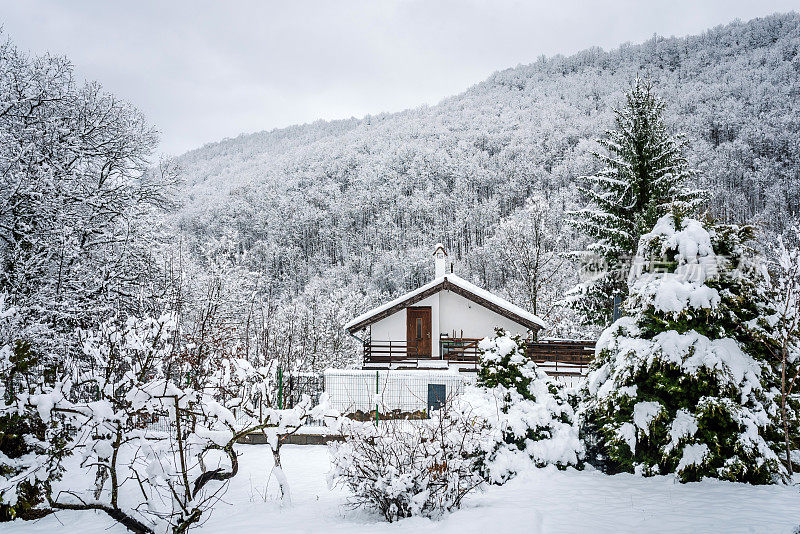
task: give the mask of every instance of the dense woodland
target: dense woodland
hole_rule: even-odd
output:
[[[349,319],[382,300],[418,286],[432,278],[432,245],[443,242],[460,275],[542,315],[552,325],[547,336],[596,336],[559,302],[580,279],[579,269],[563,254],[584,247],[587,239],[565,223],[565,212],[587,205],[576,185],[600,167],[593,154],[637,75],[648,79],[665,104],[667,128],[687,139],[685,154],[694,174],[690,186],[708,190],[708,214],[729,223],[755,223],[765,235],[781,234],[800,210],[800,15],[787,14],[719,27],[698,36],[654,39],[607,52],[594,48],[569,57],[542,58],[531,64],[498,72],[485,81],[434,106],[343,121],[323,122],[242,136],[206,146],[159,165],[154,155],[154,135],[137,112],[93,85],[85,88],[74,82],[67,60],[15,56],[13,61],[30,64],[30,80],[11,78],[14,68],[6,68],[6,77],[13,96],[49,83],[58,90],[69,80],[77,134],[62,141],[63,153],[46,153],[60,111],[22,98],[17,104],[25,109],[7,131],[30,133],[25,121],[36,119],[41,137],[32,145],[6,145],[4,159],[28,179],[26,188],[52,187],[47,199],[8,184],[18,200],[4,198],[5,285],[16,294],[29,294],[32,307],[49,310],[45,329],[65,332],[117,312],[150,313],[168,308],[179,311],[192,342],[191,359],[201,361],[211,353],[242,354],[260,360],[281,359],[290,368],[311,371],[358,364],[358,344],[340,328]],[[49,162],[47,167],[24,167],[25,157]],[[35,278],[14,279],[14,271],[38,274]],[[56,166],[67,179],[52,180],[49,174]],[[122,135],[102,125],[124,123]],[[116,146],[106,144],[102,135],[120,138]],[[58,205],[62,219],[48,218]],[[94,180],[95,170],[108,178]]]
[[[569,57],[541,58],[532,64],[498,72],[485,81],[434,106],[344,121],[322,122],[225,140],[185,154],[178,161],[184,175],[183,206],[174,221],[182,233],[187,257],[225,272],[238,272],[236,279],[224,277],[225,282],[267,296],[292,310],[330,306],[330,291],[341,291],[331,313],[362,311],[383,294],[395,295],[423,283],[432,276],[431,248],[438,241],[445,243],[458,273],[527,307],[534,307],[512,262],[504,228],[530,235],[529,199],[546,208],[547,252],[562,252],[578,247],[581,238],[563,224],[564,212],[585,205],[575,186],[579,177],[598,170],[590,152],[598,148],[595,140],[613,125],[613,112],[637,75],[649,78],[665,103],[668,128],[687,137],[686,155],[695,174],[693,185],[709,191],[709,214],[729,223],[755,223],[767,234],[780,233],[800,210],[800,83],[800,16],[793,13],[724,26],[688,38],[654,38],[640,45],[624,45],[610,53],[594,48]],[[591,335],[554,304],[578,276],[563,276],[569,265],[554,262],[560,286],[549,285],[538,306],[554,326],[549,335]],[[324,321],[305,329],[336,329],[336,321],[294,313],[294,321]],[[339,341],[330,331],[319,338],[328,354]]]

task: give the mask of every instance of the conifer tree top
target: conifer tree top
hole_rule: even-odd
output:
[[[718,259],[713,249],[710,234],[699,221],[692,219],[677,221],[674,215],[670,214],[660,218],[652,231],[642,236],[638,252],[630,276],[631,293],[645,299],[647,304],[652,305],[656,311],[667,313],[679,313],[688,308],[709,309],[716,307],[720,301],[719,292],[705,283],[716,277],[718,270]]]
[[[625,297],[628,290],[625,279],[640,236],[650,231],[654,224],[674,206],[689,210],[699,202],[700,193],[687,189],[686,183],[693,174],[684,155],[685,142],[682,136],[670,134],[664,120],[665,103],[658,98],[650,82],[637,76],[621,108],[615,110],[615,127],[597,141],[604,150],[593,154],[602,168],[595,175],[582,177],[583,185],[578,188],[587,201],[586,208],[570,213],[570,223],[593,241],[583,251],[574,253],[591,277],[571,290],[568,299],[588,323],[607,324],[612,298],[616,296]]]

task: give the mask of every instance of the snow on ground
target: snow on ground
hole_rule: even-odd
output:
[[[282,508],[277,501],[274,480],[270,482],[264,501],[265,480],[271,466],[271,453],[266,445],[241,446],[241,472],[211,517],[197,532],[248,534],[263,533],[371,533],[458,534],[523,531],[527,533],[550,533],[689,532],[696,534],[712,532],[739,533],[791,533],[800,523],[800,492],[796,486],[754,486],[713,481],[681,485],[669,477],[644,478],[632,475],[607,476],[595,471],[558,471],[554,469],[533,469],[501,487],[492,487],[467,499],[462,509],[438,521],[414,518],[387,524],[375,513],[346,507],[346,492],[341,488],[328,489],[325,477],[330,465],[325,446],[287,446],[283,447],[284,465],[291,486],[293,503]],[[62,532],[68,534],[120,534],[127,532],[102,514],[90,512],[62,512],[38,521],[6,523],[0,529],[5,534]]]

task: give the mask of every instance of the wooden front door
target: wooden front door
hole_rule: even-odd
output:
[[[409,307],[407,310],[407,331],[408,353],[417,355],[419,357],[424,357],[431,358],[431,353],[432,342],[431,335],[431,307]]]

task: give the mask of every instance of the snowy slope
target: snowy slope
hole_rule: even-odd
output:
[[[609,51],[592,49],[567,57],[558,56],[499,72],[462,93],[434,105],[358,119],[313,124],[241,136],[205,146],[178,158],[184,171],[183,208],[176,218],[199,249],[216,240],[230,239],[240,244],[240,260],[251,270],[268,273],[281,286],[302,285],[316,274],[338,267],[351,274],[366,273],[380,291],[398,295],[430,280],[427,257],[436,241],[443,242],[461,275],[491,292],[503,286],[507,277],[486,261],[479,250],[504,218],[513,217],[526,198],[538,192],[547,197],[553,221],[562,221],[564,210],[579,207],[575,180],[594,170],[593,141],[612,125],[612,110],[637,74],[648,75],[667,104],[668,125],[688,136],[690,162],[698,169],[697,184],[710,189],[713,212],[731,222],[762,221],[766,228],[779,230],[791,212],[800,209],[800,119],[800,91],[796,91],[800,62],[800,15],[789,13],[721,27],[687,38],[659,38]],[[558,231],[568,248],[575,237],[559,226]]]
[[[340,489],[329,490],[325,480],[329,465],[327,449],[321,446],[285,446],[283,463],[292,488],[293,504],[282,509],[270,495],[266,503],[262,497],[271,462],[267,446],[242,446],[242,469],[217,510],[198,532],[248,534],[263,533],[334,533],[485,534],[489,532],[562,533],[615,533],[624,532],[673,533],[791,533],[800,523],[800,494],[795,486],[754,486],[713,481],[680,485],[669,477],[644,478],[632,475],[607,476],[596,472],[559,471],[552,469],[532,470],[501,487],[493,487],[468,499],[463,508],[439,521],[415,518],[387,524],[376,514],[346,507],[346,493]],[[63,532],[67,534],[123,534],[125,529],[112,524],[105,516],[88,512],[64,512],[33,523],[17,522],[3,525],[4,534]]]

